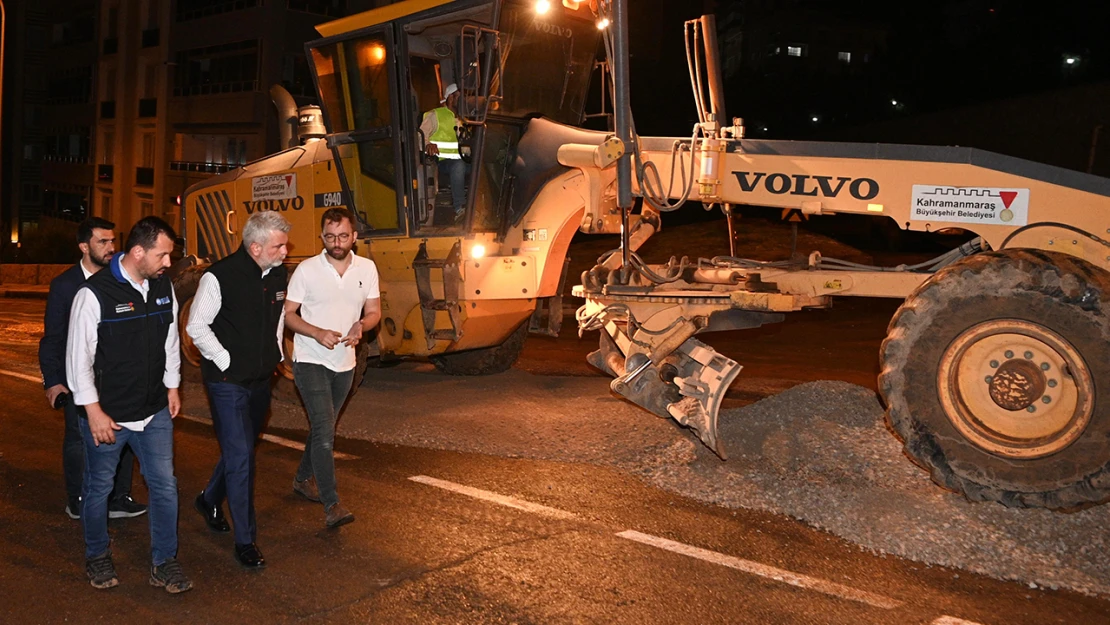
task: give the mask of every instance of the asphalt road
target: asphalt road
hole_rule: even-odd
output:
[[[259,444],[257,494],[260,544],[270,564],[263,572],[240,571],[231,556],[231,536],[209,534],[190,503],[205,481],[218,452],[198,388],[186,386],[188,418],[176,422],[176,466],[181,494],[180,559],[197,586],[185,595],[171,596],[145,583],[149,543],[146,517],[111,522],[120,588],[97,592],[84,581],[80,525],[65,516],[60,460],[61,417],[47,408],[37,377],[33,328],[42,315],[42,302],[0,299],[0,559],[0,623],[98,622],[235,623],[937,623],[1110,623],[1110,601],[1066,592],[1044,590],[864,552],[854,545],[777,515],[703,505],[647,486],[632,475],[586,462],[524,460],[485,453],[455,453],[345,438],[337,441],[340,493],[358,520],[337,530],[325,530],[320,506],[299,499],[289,489],[304,432],[292,417],[275,414],[272,438]],[[838,348],[827,332],[821,346],[804,344],[821,332],[803,321],[771,332],[765,340],[790,346],[780,363],[767,355],[755,368],[770,387],[808,378],[797,369],[822,358],[821,350]],[[512,375],[506,385],[484,399],[483,409],[496,420],[533,419],[544,415],[516,413]],[[529,343],[522,363],[555,361],[587,346],[571,340]],[[844,348],[860,351],[875,329],[847,315]],[[375,393],[359,393],[347,413],[394,408],[375,404]],[[536,373],[539,382],[576,390],[574,379]],[[862,369],[845,374],[866,378]],[[613,428],[631,428],[619,419]]]

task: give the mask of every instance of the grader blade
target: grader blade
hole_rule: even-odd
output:
[[[611,382],[611,390],[640,406],[662,417],[669,417],[692,430],[705,445],[723,460],[727,460],[727,454],[717,432],[718,416],[721,402],[727,390],[743,368],[740,364],[718,353],[707,345],[690,337],[658,367],[643,354],[635,354],[628,358],[625,367],[626,373]]]
[[[723,460],[727,460],[727,454],[717,432],[718,416],[721,402],[730,385],[743,368],[739,363],[720,354],[704,343],[692,338],[684,342],[677,351],[683,353],[689,362],[674,379],[673,383],[678,386],[683,399],[668,406],[668,412],[678,422],[694,430],[702,441]]]

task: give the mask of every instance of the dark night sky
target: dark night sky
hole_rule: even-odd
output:
[[[907,104],[898,115],[910,115],[1108,79],[1110,72],[1110,2],[1007,0],[916,0],[905,2],[870,0],[767,0],[747,4],[771,9],[796,8],[815,10],[833,17],[863,20],[887,26],[887,48],[862,84],[830,79],[783,80],[742,74],[730,80],[727,88],[730,116],[800,118],[811,108],[815,93],[829,113],[829,127],[865,124],[896,113],[882,106],[894,96]],[[682,21],[697,17],[703,10],[702,1],[630,0],[630,19],[634,115],[641,134],[686,134],[695,118],[682,38]],[[810,129],[778,122],[779,138],[803,138]],[[1064,55],[1078,55],[1081,61],[1071,69],[1064,66]],[[719,0],[717,14],[724,15],[730,3],[744,0]]]

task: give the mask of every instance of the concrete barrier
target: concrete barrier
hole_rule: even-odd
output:
[[[73,265],[67,264],[0,264],[0,284],[13,285],[48,285],[58,275]]]

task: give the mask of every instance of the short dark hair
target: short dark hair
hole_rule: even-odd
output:
[[[90,243],[94,229],[114,230],[115,226],[114,223],[99,217],[89,217],[78,224],[77,233],[77,243]]]
[[[354,215],[349,209],[342,207],[334,207],[326,210],[321,217],[320,229],[323,230],[327,223],[340,223],[344,218],[348,220],[352,227],[352,229],[356,228],[356,223]]]
[[[155,245],[159,234],[164,234],[173,241],[177,238],[173,228],[166,222],[157,216],[147,216],[135,223],[128,234],[124,251],[129,251],[139,245],[145,250],[151,250]]]

